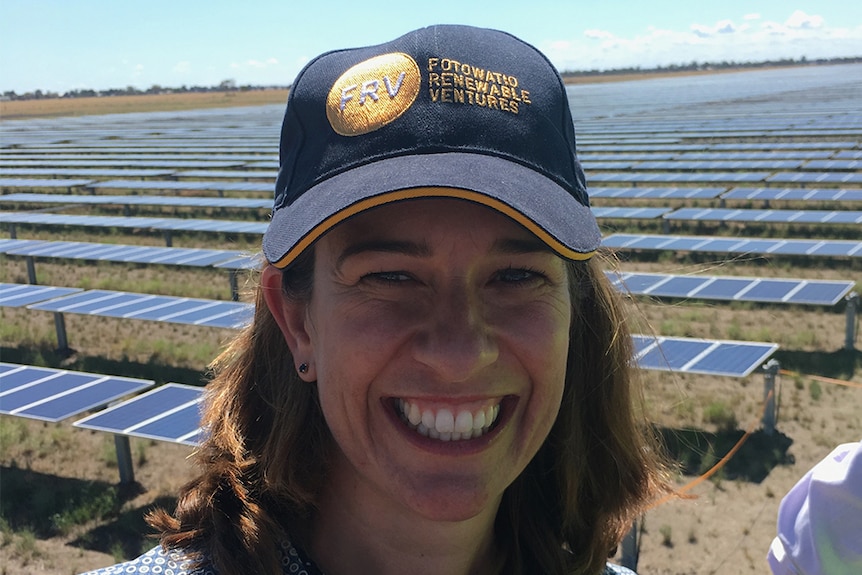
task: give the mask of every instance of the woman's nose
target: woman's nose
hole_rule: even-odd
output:
[[[454,289],[438,295],[424,320],[422,329],[417,333],[414,348],[414,355],[417,360],[431,368],[445,381],[458,382],[467,380],[498,359],[499,352],[498,345],[487,322],[480,297],[464,289]]]

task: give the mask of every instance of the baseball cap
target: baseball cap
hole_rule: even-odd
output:
[[[805,474],[780,502],[777,525],[777,537],[773,540],[767,556],[771,570],[776,575],[857,575],[862,573],[862,442],[841,444]]]
[[[272,218],[263,239],[263,252],[268,261],[278,267],[287,267],[301,252],[338,223],[362,211],[391,202],[428,197],[452,197],[484,204],[519,222],[565,259],[588,259],[599,246],[601,236],[590,206],[584,174],[576,155],[574,126],[565,88],[558,72],[541,52],[508,33],[466,26],[440,25],[412,31],[386,44],[328,52],[312,60],[298,75],[290,91],[281,132],[279,163]]]

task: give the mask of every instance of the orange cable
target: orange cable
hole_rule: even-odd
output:
[[[741,448],[744,443],[753,432],[759,421],[754,421],[737,442],[717,463],[706,472],[675,491],[664,496],[647,507],[647,510],[657,507],[676,497],[689,498],[693,498],[697,496],[683,495],[713,475],[726,464],[735,453]],[[766,409],[766,407],[774,392],[770,390],[765,399],[760,414],[761,421]]]
[[[801,374],[801,373],[788,370],[780,369],[779,373],[783,375],[796,376],[801,376],[827,383],[851,387],[862,388],[862,384],[854,382],[814,375]]]

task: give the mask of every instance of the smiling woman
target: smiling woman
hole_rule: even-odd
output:
[[[267,263],[260,273],[254,320],[216,361],[204,418],[207,436],[197,455],[202,474],[185,488],[174,513],[156,512],[149,520],[162,534],[160,545],[140,558],[96,573],[145,573],[155,566],[174,573],[481,574],[609,574],[630,572],[606,562],[633,519],[669,486],[630,372],[632,344],[622,315],[595,254],[601,240],[576,154],[573,123],[561,78],[539,51],[502,32],[454,26],[421,29],[384,45],[328,53],[311,62],[294,83],[283,124],[273,217],[262,244]]]

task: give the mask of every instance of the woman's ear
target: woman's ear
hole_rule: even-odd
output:
[[[282,270],[271,265],[267,265],[263,270],[260,278],[261,286],[266,304],[279,327],[294,359],[297,370],[302,378],[312,382],[315,378],[312,372],[313,362],[313,347],[308,329],[307,302],[292,300],[286,297],[282,288]],[[300,369],[301,364],[306,367]]]

